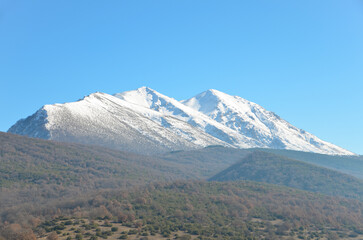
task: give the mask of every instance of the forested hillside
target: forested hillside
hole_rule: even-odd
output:
[[[353,199],[328,197],[323,194],[362,199],[362,181],[351,176],[284,157],[279,155],[257,151],[253,149],[243,150],[212,146],[201,150],[172,152],[156,156],[145,156],[96,147],[34,139],[0,132],[0,232],[5,239],[15,240],[32,240],[36,238],[45,238],[56,235],[61,239],[82,234],[84,239],[104,238],[112,235],[112,239],[138,239],[148,237],[152,239],[179,239],[176,235],[201,239],[320,239],[336,239],[340,238],[353,239],[363,233],[363,202]],[[234,180],[245,179],[268,182],[318,192],[314,193],[278,186],[246,181],[226,182],[205,182],[196,180],[206,179],[227,168],[234,165],[219,175],[220,180]],[[112,232],[107,223],[100,226],[93,225],[93,220],[110,222],[125,230]],[[79,228],[65,227],[70,222]],[[78,225],[82,220],[84,225]]]
[[[106,220],[102,226],[116,224],[131,228],[129,232],[121,234],[112,239],[121,238],[139,239],[143,237],[159,235],[165,237],[160,239],[174,238],[176,234],[193,236],[199,239],[332,239],[353,239],[363,233],[363,203],[358,201],[339,198],[334,198],[293,189],[289,188],[244,181],[229,183],[180,181],[173,183],[159,184],[155,183],[129,190],[103,192],[88,198],[60,202],[45,206],[33,211],[27,211],[34,217],[32,222],[39,221],[40,225],[32,230],[39,237],[48,235],[55,231],[62,237],[62,230],[79,219],[101,219]],[[93,224],[85,225],[81,231],[79,227],[73,228],[72,232],[81,233],[89,239],[93,236],[108,236],[109,232],[97,231],[98,225]],[[2,234],[8,234],[12,231],[9,227],[5,227]],[[51,220],[44,222],[40,220],[45,218]]]
[[[327,195],[353,198],[363,200],[363,181],[352,176],[328,169],[309,164],[274,154],[260,151],[256,151],[246,156],[240,161],[209,179],[212,181],[230,181],[247,180],[281,185],[309,191],[322,193]]]
[[[62,143],[25,137],[6,133],[0,133],[0,186],[6,186],[30,184],[57,184],[65,186],[82,186],[82,188],[97,188],[118,187],[124,185],[133,185],[147,182],[153,180],[169,180],[184,176],[172,163],[156,158],[124,152],[112,150],[95,146],[90,146],[75,144]]]
[[[184,173],[170,162],[155,158],[93,146],[87,146],[75,144],[61,143],[51,141],[35,139],[6,133],[0,133],[0,223],[5,221],[16,222],[25,222],[29,220],[26,216],[28,211],[37,209],[54,201],[63,201],[92,195],[95,191],[107,189],[126,189],[134,186],[146,184],[153,181],[159,181],[164,182],[184,178]]]
[[[219,146],[210,146],[205,148],[197,150],[187,151],[175,151],[163,154],[157,155],[158,157],[168,161],[182,165],[186,169],[188,173],[192,173],[196,177],[201,179],[205,179],[209,178],[237,162],[247,155],[254,151],[253,149],[243,149],[227,148]]]
[[[241,149],[237,149],[218,146],[211,146],[198,150],[173,152],[157,155],[164,159],[173,162],[180,162],[194,166],[189,170],[203,177],[209,178],[216,174],[220,171],[239,161],[247,155],[255,151],[261,151],[275,154],[319,166],[327,168],[351,175],[361,179],[363,179],[363,156],[339,156],[305,152],[288,150],[280,150],[263,148]]]
[[[262,151],[275,153],[275,154],[284,156],[293,159],[299,160],[304,162],[313,164],[325,167],[339,171],[363,179],[363,156],[359,156],[329,155],[314,153],[297,151],[289,150],[267,149],[256,149]]]

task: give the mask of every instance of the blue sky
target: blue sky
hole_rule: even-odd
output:
[[[312,133],[323,139],[363,155],[363,0],[297,0],[215,1],[211,0],[123,1],[96,1],[0,0],[0,106],[1,112],[0,131],[5,131],[19,119],[30,115],[43,105],[77,100],[95,91],[115,93],[147,86],[179,100],[191,97],[205,90],[212,88],[253,101],[274,112],[296,126]]]

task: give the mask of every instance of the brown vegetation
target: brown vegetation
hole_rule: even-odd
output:
[[[46,141],[0,133],[0,238],[25,240],[35,239],[35,235],[50,239],[66,239],[63,230],[72,228],[67,225],[70,221],[81,228],[72,230],[72,236],[80,238],[84,227],[84,234],[100,220],[103,225],[96,234],[96,228],[89,233],[99,237],[114,233],[121,235],[121,228],[139,239],[155,239],[155,235],[161,238],[187,239],[189,237],[201,239],[271,239],[308,238],[312,239],[327,238],[354,238],[363,234],[363,203],[358,200],[330,197],[294,189],[246,181],[222,183],[177,179],[198,178],[203,176],[202,172],[208,175],[223,165],[223,159],[217,160],[200,159],[193,165],[194,157],[181,162],[165,158],[148,157],[95,147]],[[325,170],[314,172],[317,168],[310,166],[301,166],[292,160],[285,164],[314,174],[310,175],[295,171],[296,175],[291,178],[294,182],[312,186],[328,175],[331,184],[326,189],[334,190],[337,195],[352,197],[348,192],[352,190],[360,200],[360,187],[355,179]],[[283,179],[289,174],[282,168],[275,168],[273,173],[259,175],[264,178]],[[255,169],[249,168],[250,174],[259,171],[255,163]],[[179,156],[183,153],[171,153]],[[286,161],[280,158],[276,161]],[[119,230],[111,229],[116,226]],[[209,163],[214,166],[209,168]],[[258,163],[259,159],[253,159]]]

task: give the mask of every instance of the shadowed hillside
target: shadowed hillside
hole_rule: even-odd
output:
[[[166,160],[174,162],[179,162],[194,167],[190,167],[190,172],[192,172],[196,175],[202,178],[209,178],[226,168],[242,159],[247,155],[255,151],[260,151],[272,153],[311,164],[331,169],[363,179],[363,156],[337,156],[289,150],[263,149],[258,148],[246,149],[238,149],[219,146],[210,146],[200,150],[184,151],[178,151],[157,155]]]
[[[250,154],[237,163],[231,166],[209,179],[212,181],[228,181],[249,180],[287,186],[304,190],[321,193],[333,196],[339,196],[359,199],[363,199],[363,181],[352,176],[328,169],[309,164],[274,154],[265,152],[256,151]]]
[[[201,179],[209,178],[233,164],[237,162],[247,155],[254,151],[253,150],[245,149],[226,148],[221,146],[211,146],[202,149],[189,151],[176,151],[158,155],[158,157],[170,162],[177,163],[184,166],[183,167],[190,173]]]
[[[313,164],[325,167],[332,169],[363,179],[363,156],[347,156],[329,155],[314,153],[297,151],[289,150],[265,149],[257,149],[266,152],[271,152],[276,154],[281,155],[294,159]]]

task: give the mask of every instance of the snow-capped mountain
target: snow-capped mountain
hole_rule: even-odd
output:
[[[245,136],[253,139],[257,139],[261,147],[268,148],[287,149],[320,153],[333,154],[353,154],[342,148],[327,142],[323,141],[315,136],[301,129],[295,127],[272,112],[268,111],[259,105],[237,96],[232,96],[216,90],[211,89],[182,102],[187,106],[205,114],[214,120]]]
[[[152,89],[146,87],[142,87],[136,90],[120,93],[113,95],[129,103],[135,104],[135,106],[141,106],[147,109],[150,109],[159,113],[165,116],[172,116],[179,119],[204,132],[226,143],[230,146],[243,148],[256,147],[260,146],[256,140],[241,134],[234,130],[212,119],[204,114],[193,109],[172,98],[171,98],[159,93]],[[150,118],[149,112],[143,111],[138,111],[141,113]]]
[[[25,119],[19,121],[9,129],[9,132],[39,138],[50,139],[60,141],[99,145],[127,151],[146,153],[151,153],[167,151],[200,148],[201,146],[216,145],[228,145],[223,142],[193,127],[187,123],[169,115],[163,115],[157,112],[122,100],[114,96],[103,93],[94,93],[77,102],[50,105],[46,105],[31,116]]]
[[[241,148],[262,147],[299,150],[330,154],[352,154],[351,152],[321,140],[311,134],[297,128],[280,118],[275,114],[264,109],[260,106],[239,97],[231,96],[215,90],[209,90],[190,99],[181,102],[161,94],[147,87],[143,87],[136,90],[111,95],[104,93],[94,93],[76,102],[61,104],[46,105],[28,118],[20,120],[8,130],[12,133],[60,141],[78,142],[88,144],[100,145],[123,150],[144,153],[153,153],[167,151],[193,149],[205,147],[209,145],[221,145],[229,147]]]

